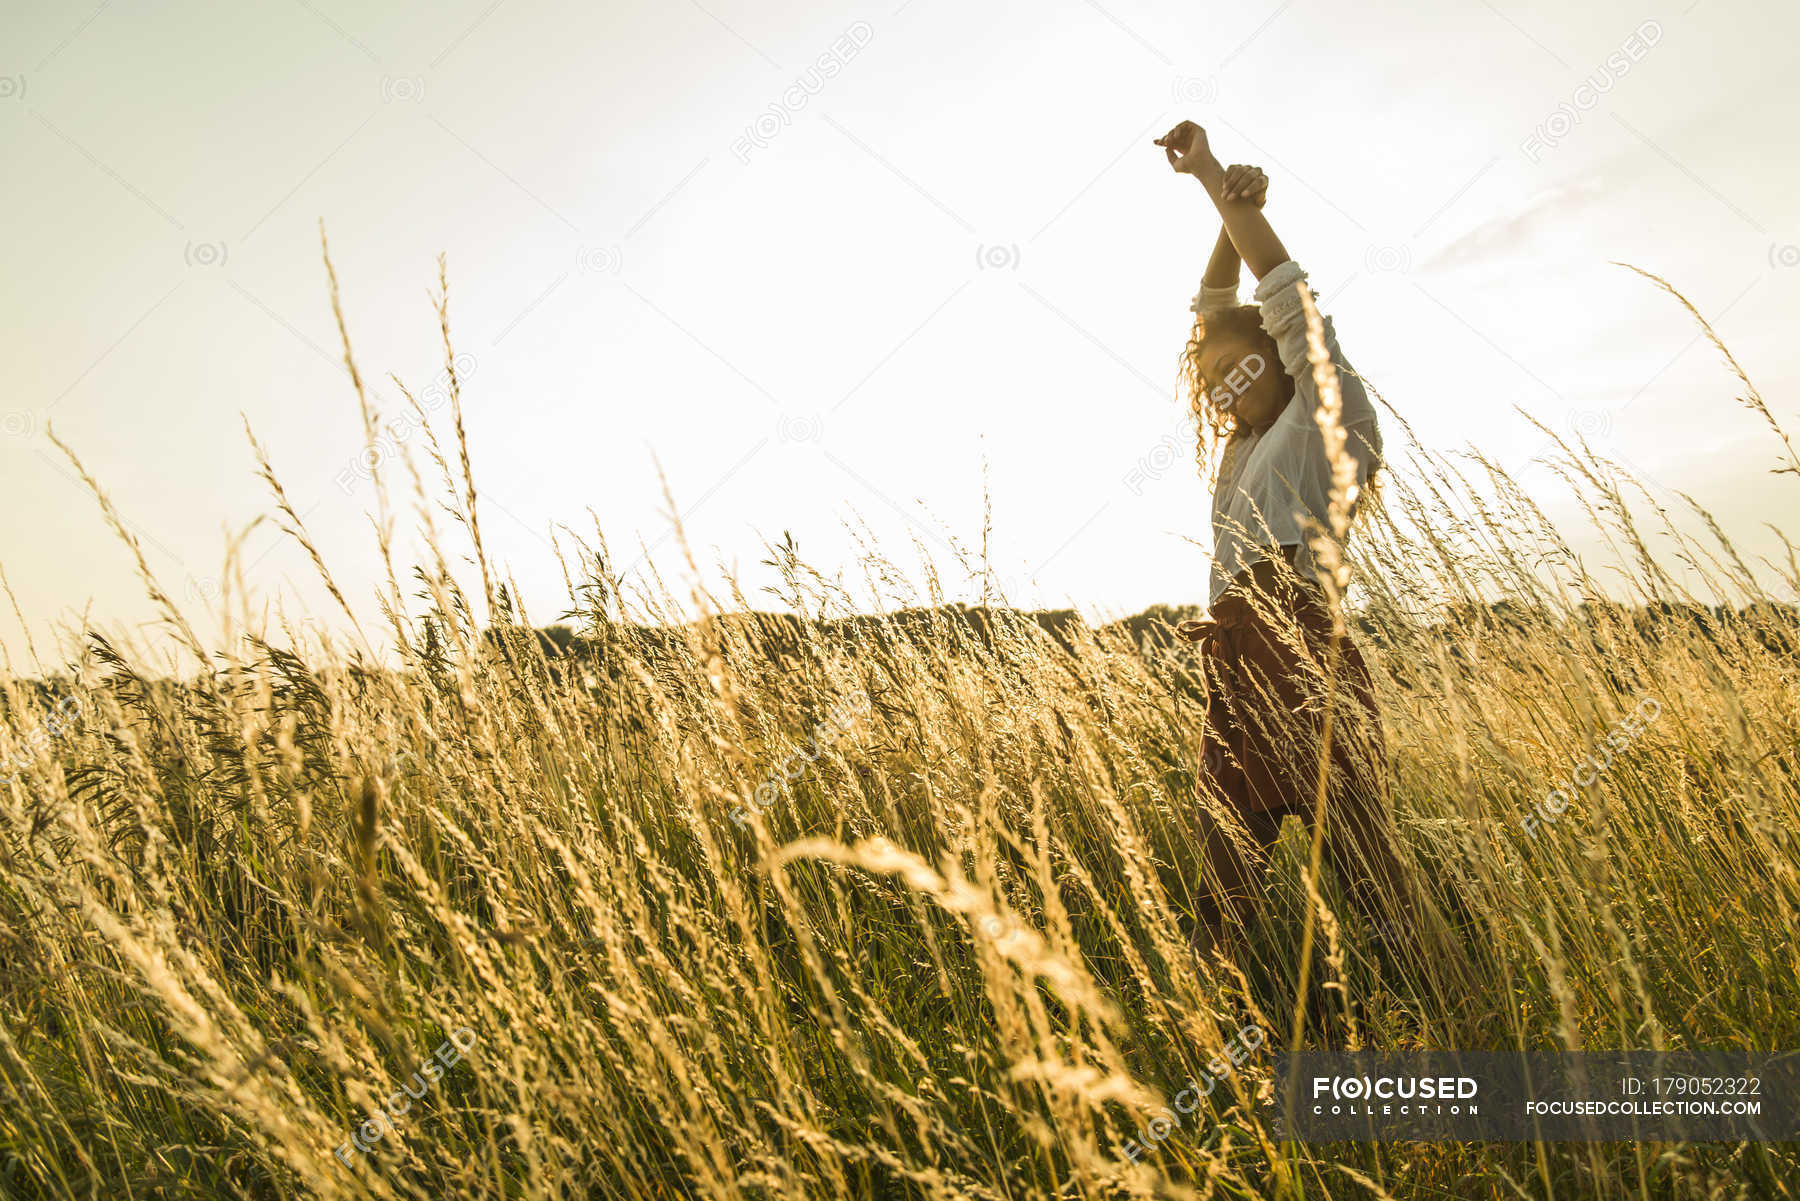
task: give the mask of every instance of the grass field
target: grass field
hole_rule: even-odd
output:
[[[1800,631],[1794,561],[1748,566],[1700,510],[1670,515],[1616,467],[1570,446],[1559,470],[1624,566],[1594,579],[1535,498],[1488,463],[1413,453],[1362,536],[1352,621],[1378,680],[1404,852],[1443,926],[1415,955],[1382,949],[1326,875],[1308,890],[1309,835],[1292,822],[1269,868],[1270,903],[1229,953],[1199,954],[1189,936],[1198,871],[1190,835],[1201,702],[1194,658],[1161,611],[1115,625],[942,603],[981,563],[938,563],[944,589],[911,596],[899,570],[871,551],[853,593],[776,547],[784,613],[757,616],[741,594],[624,598],[603,544],[566,547],[573,637],[535,637],[485,555],[458,408],[456,435],[420,443],[421,492],[457,511],[463,544],[388,588],[390,661],[358,660],[356,636],[333,646],[200,638],[144,572],[193,671],[169,680],[97,635],[68,666],[13,664],[6,677],[0,794],[0,1195],[8,1198],[545,1197],[1794,1197],[1800,1168],[1793,1145],[1301,1145],[1275,1140],[1256,1099],[1298,1023],[1307,1047],[1799,1048]],[[1223,1053],[1249,1053],[1207,1105],[1147,1142],[1146,1125]],[[1793,452],[1776,429],[1767,465],[1793,467]]]

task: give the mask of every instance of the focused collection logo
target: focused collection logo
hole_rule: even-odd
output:
[[[1311,1083],[1314,1116],[1377,1116],[1430,1114],[1475,1115],[1480,1110],[1473,1102],[1479,1092],[1479,1081],[1469,1076],[1334,1076],[1313,1076]]]
[[[1475,1141],[1790,1141],[1800,1137],[1800,1053],[1705,1051],[1571,1051],[1305,1051],[1275,1056],[1271,1089],[1263,1093],[1276,1136],[1308,1142],[1363,1141],[1452,1142]]]

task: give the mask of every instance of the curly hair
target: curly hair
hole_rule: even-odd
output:
[[[1226,339],[1259,355],[1281,372],[1281,382],[1292,391],[1293,381],[1281,367],[1280,351],[1273,337],[1263,328],[1260,307],[1253,305],[1236,305],[1196,314],[1194,326],[1180,359],[1180,378],[1196,433],[1196,460],[1202,481],[1210,488],[1215,487],[1239,444],[1241,430],[1231,406],[1211,403],[1212,396],[1225,381],[1207,380],[1201,365],[1209,339]],[[1377,457],[1362,488],[1351,526],[1360,526],[1369,513],[1381,504],[1383,463]]]
[[[1239,305],[1196,314],[1194,326],[1180,359],[1180,377],[1196,433],[1196,459],[1202,480],[1212,486],[1233,448],[1240,432],[1235,414],[1230,407],[1212,404],[1210,398],[1223,382],[1206,379],[1201,362],[1210,338],[1224,338],[1262,354],[1265,360],[1279,367],[1280,355],[1274,339],[1263,327],[1258,306]]]

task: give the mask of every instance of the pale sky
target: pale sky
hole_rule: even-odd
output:
[[[770,584],[761,543],[792,529],[806,558],[829,572],[856,556],[842,522],[859,514],[902,561],[915,534],[943,560],[942,534],[980,546],[985,465],[997,569],[1036,584],[1021,599],[1114,614],[1205,597],[1206,499],[1181,438],[1174,369],[1216,220],[1197,183],[1174,176],[1150,140],[1184,116],[1207,125],[1222,161],[1260,163],[1273,179],[1268,214],[1335,317],[1346,354],[1435,448],[1475,445],[1518,468],[1544,447],[1515,405],[1709,504],[1756,551],[1774,546],[1755,526],[1792,514],[1795,481],[1768,475],[1775,449],[1683,312],[1612,259],[1666,275],[1714,322],[1782,419],[1797,425],[1800,167],[1794,158],[1800,6],[1771,0],[1330,2],[1172,3],[1161,0],[564,3],[553,0],[5,3],[0,15],[0,151],[12,167],[0,196],[0,321],[9,380],[0,402],[1,561],[40,644],[77,620],[126,631],[152,616],[127,554],[44,431],[53,424],[139,532],[150,567],[204,629],[228,537],[271,508],[241,428],[247,418],[347,594],[371,616],[378,572],[368,483],[349,474],[363,437],[328,304],[317,226],[325,221],[359,363],[389,418],[403,411],[389,372],[423,392],[443,369],[429,294],[445,252],[485,538],[543,623],[567,604],[547,531],[600,524],[625,563],[642,537],[666,573],[681,575],[655,467],[660,459],[696,550]],[[266,522],[244,544],[259,593],[293,612],[334,617],[302,554]],[[20,663],[22,632],[8,610],[0,636]]]

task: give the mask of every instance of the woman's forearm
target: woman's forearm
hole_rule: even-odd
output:
[[[1203,286],[1210,289],[1220,289],[1229,288],[1235,290],[1239,282],[1241,259],[1225,227],[1221,225],[1217,241],[1207,264],[1202,281]]]
[[[1199,180],[1220,213],[1226,232],[1238,255],[1259,280],[1290,257],[1280,239],[1254,201],[1245,198],[1223,199],[1225,170],[1207,149],[1205,160],[1190,172]]]

